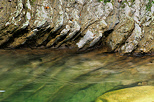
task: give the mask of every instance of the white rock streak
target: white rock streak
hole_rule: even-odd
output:
[[[91,41],[94,37],[94,34],[90,31],[88,30],[85,35],[77,44],[78,47],[81,48],[85,45],[87,41]]]
[[[24,24],[23,22],[23,26],[20,28],[25,29],[29,24],[29,22],[31,18],[31,16],[30,12],[27,11],[25,20],[26,20]],[[27,0],[26,5],[26,7],[30,10],[31,10],[31,6],[29,0]]]
[[[7,26],[10,24],[12,24],[17,25],[17,24],[21,19],[22,18],[17,16],[22,15],[23,6],[22,1],[23,0],[18,0],[15,12],[13,13],[11,13],[11,18],[10,16],[9,21],[4,25]],[[19,19],[18,20],[14,19],[18,17]]]

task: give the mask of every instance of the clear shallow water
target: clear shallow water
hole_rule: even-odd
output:
[[[103,94],[107,92],[124,88],[129,87],[149,85],[149,86],[154,85],[154,56],[131,57],[123,56],[119,56],[115,54],[102,54],[101,51],[96,51],[83,54],[73,54],[73,52],[63,51],[38,50],[17,50],[9,51],[1,50],[0,53],[0,101],[3,102],[95,102],[96,98]]]

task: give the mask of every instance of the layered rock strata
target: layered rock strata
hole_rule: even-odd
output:
[[[121,0],[123,1],[115,0],[61,0],[8,0],[10,1],[4,0],[0,2],[0,48],[19,48],[23,47],[38,48],[61,48],[65,47],[82,49],[86,49],[98,46],[107,47],[107,50],[103,51],[113,52],[130,53],[134,52],[141,53],[149,53],[154,52],[154,0]]]

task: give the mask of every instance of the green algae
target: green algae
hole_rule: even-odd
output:
[[[37,0],[30,0],[30,4],[33,5],[35,4],[33,3]]]
[[[99,2],[104,1],[105,5],[107,2],[110,2],[110,0],[98,0]]]
[[[154,1],[150,0],[149,0],[148,4],[146,6],[146,10],[151,11],[152,3],[153,5]]]

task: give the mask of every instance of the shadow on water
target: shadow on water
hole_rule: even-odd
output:
[[[152,56],[133,57],[129,56],[119,56],[115,54],[103,54],[100,52],[90,52],[82,54],[74,54],[73,52],[65,51],[37,50],[29,51],[31,50],[16,50],[12,51],[6,50],[1,50],[0,53],[0,101],[3,102],[94,102],[97,97],[105,93],[115,90],[123,89],[123,88],[139,86],[150,85],[154,85],[154,57]]]

